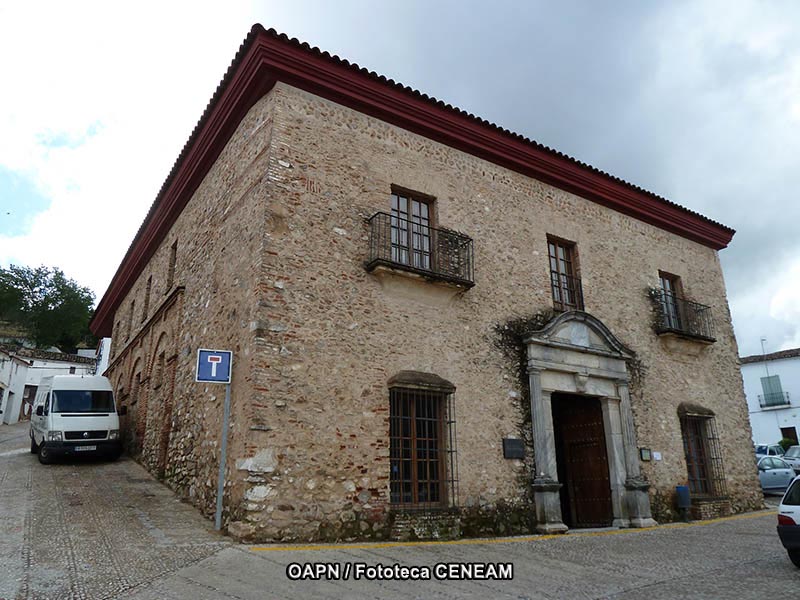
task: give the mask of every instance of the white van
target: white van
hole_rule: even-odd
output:
[[[113,396],[112,386],[105,376],[45,376],[41,381],[35,397],[31,419],[31,453],[38,453],[40,463],[47,464],[56,456],[95,454],[102,454],[114,460],[120,456],[122,449],[119,428],[119,419]]]

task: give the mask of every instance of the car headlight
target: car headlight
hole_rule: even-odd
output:
[[[118,440],[119,438],[119,431],[120,430],[116,429],[114,430],[110,430],[108,439],[111,440]]]
[[[47,437],[48,441],[62,441],[62,432],[60,431],[49,431]]]

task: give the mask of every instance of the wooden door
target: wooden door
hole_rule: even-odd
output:
[[[563,485],[561,492],[563,517],[571,527],[598,527],[610,525],[613,519],[611,501],[609,470],[602,410],[599,399],[567,396],[554,396],[553,405],[559,479]]]

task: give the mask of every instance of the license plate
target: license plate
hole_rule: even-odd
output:
[[[75,447],[75,451],[93,451],[97,449],[97,445],[91,445],[89,446],[77,446]]]

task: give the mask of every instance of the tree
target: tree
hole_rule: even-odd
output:
[[[94,295],[91,290],[66,277],[60,269],[42,266],[34,268],[11,265],[8,269],[0,268],[0,318],[23,327],[28,330],[36,346],[42,348],[56,346],[67,352],[74,352],[78,344],[82,342],[90,346],[95,344],[96,340],[89,331],[88,324],[93,312]]]

